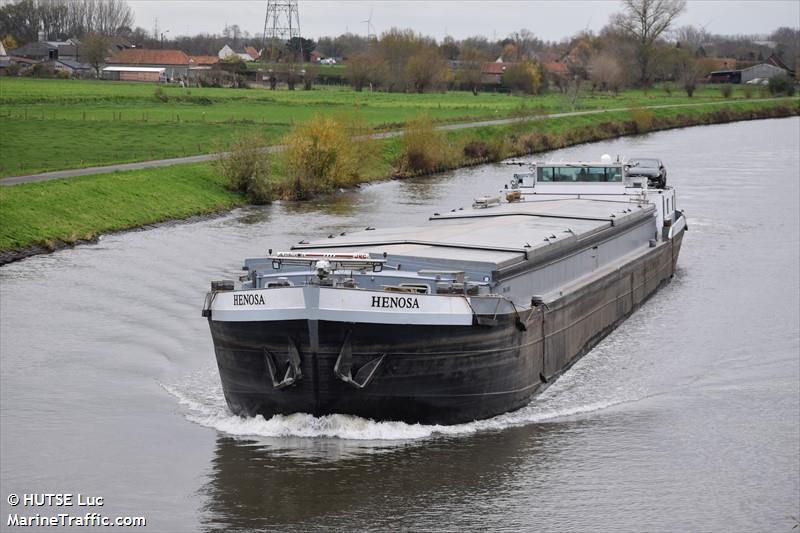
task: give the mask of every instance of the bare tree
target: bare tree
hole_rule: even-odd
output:
[[[441,81],[441,75],[446,72],[447,67],[445,63],[439,55],[437,50],[433,48],[423,48],[409,58],[406,67],[406,77],[408,85],[416,92],[421,94],[427,89],[435,85]]]
[[[303,72],[303,90],[310,90],[313,88],[313,84],[317,78],[319,74],[319,66],[315,63],[309,63],[305,68]]]
[[[366,53],[356,53],[349,58],[346,64],[346,77],[355,91],[360,92],[371,82],[374,74],[373,72],[374,62],[373,58]]]
[[[616,93],[622,83],[622,78],[623,70],[616,58],[609,53],[604,52],[592,57],[589,63],[590,78],[593,84],[593,88],[598,87],[604,90],[611,90]]]
[[[686,92],[688,97],[692,97],[700,82],[703,78],[713,67],[713,63],[704,58],[698,58],[687,52],[682,57],[679,66],[679,79],[681,84]]]
[[[703,27],[699,28],[689,25],[683,26],[675,30],[675,37],[680,47],[689,51],[694,54],[695,54],[701,49],[704,44],[709,42],[711,37]]]
[[[622,0],[626,11],[614,15],[613,22],[622,32],[637,42],[637,61],[639,69],[639,81],[643,86],[647,86],[650,80],[650,62],[654,45],[657,39],[669,29],[676,17],[682,13],[686,4],[685,0]]]
[[[486,53],[476,48],[466,45],[462,45],[461,51],[459,57],[461,64],[461,68],[456,72],[458,85],[463,89],[467,89],[477,96],[482,84],[482,66],[488,59]]]

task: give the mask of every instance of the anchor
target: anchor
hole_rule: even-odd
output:
[[[302,371],[300,365],[300,355],[298,347],[293,339],[289,336],[288,341],[288,362],[285,374],[282,380],[278,381],[277,376],[277,370],[273,355],[265,347],[264,355],[266,366],[272,382],[274,389],[282,389],[291,385],[298,381],[302,378]]]
[[[342,381],[356,388],[363,389],[369,385],[387,354],[384,353],[366,363],[358,369],[354,378],[352,374],[352,348],[350,340],[351,329],[347,334],[343,345],[336,361],[334,368],[334,374]]]

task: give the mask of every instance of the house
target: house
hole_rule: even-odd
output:
[[[189,60],[190,64],[189,71],[189,77],[195,79],[202,72],[211,70],[219,66],[220,58],[217,56],[202,55],[200,56],[190,56]]]
[[[253,61],[258,59],[260,55],[260,54],[254,47],[250,46],[246,46],[244,49],[247,54],[249,54]]]
[[[779,56],[773,54],[764,62],[767,64],[772,65],[785,70],[787,74],[791,77],[795,77],[795,72],[789,68]]]
[[[201,55],[197,56],[190,56],[189,60],[190,64],[194,67],[206,67],[210,68],[214,66],[219,64],[220,60],[219,56],[207,55]]]
[[[550,76],[556,78],[568,78],[569,74],[568,67],[565,63],[558,61],[553,61],[551,62],[542,63],[542,68],[545,73]]]
[[[319,63],[322,58],[321,54],[315,50],[311,52],[310,52],[309,56],[311,64],[312,63]]]
[[[109,38],[109,44],[111,55],[126,49],[134,48],[133,44],[130,40],[125,37],[119,36],[113,36]]]
[[[233,56],[237,56],[244,61],[254,61],[259,58],[259,53],[254,47],[250,46],[235,49],[226,44],[218,53],[218,57],[221,59],[225,59]]]
[[[481,68],[481,83],[485,85],[492,85],[499,86],[502,82],[502,76],[509,64],[501,62],[498,57],[498,61],[483,64]]]
[[[5,47],[0,40],[0,69],[4,69],[8,67],[11,63],[10,58],[6,52]]]
[[[111,57],[108,62],[109,66],[147,68],[163,68],[168,80],[189,77],[191,64],[189,56],[181,50],[152,49],[144,49],[132,48],[122,50]],[[129,72],[137,72],[136,69]]]
[[[705,58],[703,61],[705,65],[713,71],[733,70],[737,70],[737,61],[735,58],[717,57],[713,57],[709,58]]]

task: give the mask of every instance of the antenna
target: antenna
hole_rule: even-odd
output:
[[[262,47],[269,50],[269,59],[273,61],[278,60],[278,43],[289,41],[295,38],[301,38],[300,31],[298,0],[267,0],[267,5],[262,42]],[[302,40],[300,40],[300,53],[302,62]]]

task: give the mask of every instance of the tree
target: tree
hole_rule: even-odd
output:
[[[382,63],[382,84],[386,90],[404,92],[407,88],[407,65],[410,58],[426,46],[432,47],[436,45],[432,39],[423,37],[409,29],[403,30],[393,28],[381,35],[380,40],[375,43],[374,49],[377,59]]]
[[[438,54],[437,50],[430,48],[423,48],[409,58],[406,67],[406,74],[407,84],[416,92],[421,94],[427,89],[439,83],[448,67]]]
[[[686,92],[688,97],[692,97],[700,81],[703,77],[711,68],[711,64],[709,60],[702,58],[698,58],[687,51],[685,51],[679,63],[679,79],[681,84]]]
[[[461,68],[456,72],[457,82],[461,89],[466,89],[471,90],[476,97],[482,84],[482,65],[489,58],[480,50],[467,45],[462,46],[460,56]]]
[[[541,88],[542,82],[542,76],[537,64],[528,61],[511,64],[507,67],[502,76],[502,81],[503,85],[513,90],[522,92],[528,94],[537,94]]]
[[[694,54],[698,53],[704,44],[710,41],[710,36],[704,28],[697,28],[688,24],[687,26],[683,26],[675,30],[675,37],[680,47],[689,51]]]
[[[651,59],[654,46],[658,38],[668,30],[677,16],[683,12],[686,4],[685,0],[622,0],[626,11],[614,15],[613,22],[623,33],[635,41],[637,46],[637,52],[636,56],[639,73],[639,81],[642,86],[646,86],[650,83]]]
[[[40,29],[49,39],[64,39],[72,36],[93,33],[109,36],[114,35],[120,27],[129,26],[134,22],[133,12],[124,0],[23,0],[15,2],[0,2],[0,34],[13,33],[19,42],[36,42]]]
[[[614,56],[608,53],[604,52],[593,57],[589,63],[590,78],[593,84],[593,88],[598,87],[604,90],[611,90],[617,92],[622,82],[622,68]]]
[[[4,48],[8,51],[13,50],[11,49],[17,48],[17,42],[14,37],[10,34],[5,34],[1,41]]]
[[[769,38],[776,43],[776,52],[786,64],[789,68],[793,68],[800,76],[800,64],[797,63],[800,58],[800,29],[785,27],[781,27],[774,31]]]
[[[356,53],[349,58],[345,66],[345,77],[356,92],[361,92],[365,86],[369,85],[374,80],[375,72],[375,61],[373,57],[366,53]]]
[[[100,78],[100,68],[105,61],[109,46],[108,40],[104,37],[96,33],[91,33],[86,35],[82,42],[81,49],[81,53],[85,61],[91,65],[95,69],[96,77]]]
[[[300,56],[302,52],[302,61],[306,62],[310,61],[310,53],[315,50],[317,45],[313,40],[300,37],[292,37],[286,44],[286,48],[293,60],[297,61],[301,60]]]
[[[319,73],[319,65],[312,63],[307,65],[303,73],[303,90],[312,90],[314,81],[318,78]]]

